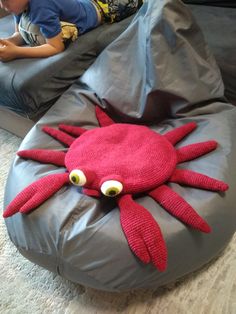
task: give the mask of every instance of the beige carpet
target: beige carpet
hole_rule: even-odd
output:
[[[64,313],[69,314],[74,313],[78,314],[105,313],[121,313],[138,314],[142,313],[163,314],[203,314],[236,314],[236,235],[222,255],[199,271],[180,280],[172,285],[154,290],[145,290],[126,293],[110,293],[98,291],[74,284],[30,262],[21,256],[10,241],[2,218],[0,218],[0,313],[20,314],[53,313],[60,314]],[[12,159],[22,140],[0,129],[0,201],[2,210],[4,186]]]

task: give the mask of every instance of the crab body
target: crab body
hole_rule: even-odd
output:
[[[65,165],[69,172],[78,168],[85,172],[88,171],[93,174],[93,178],[83,187],[93,189],[99,191],[102,183],[108,180],[113,180],[117,178],[122,181],[123,187],[121,194],[133,193],[141,193],[152,189],[167,181],[175,169],[177,162],[177,158],[174,147],[166,138],[144,126],[124,124],[114,124],[105,127],[93,129],[83,134],[72,143],[65,157]]]
[[[161,135],[144,126],[129,124],[116,124],[100,108],[96,106],[96,114],[101,127],[89,130],[84,129],[80,127],[67,125],[59,125],[59,130],[44,126],[43,131],[68,146],[67,152],[41,149],[19,151],[18,155],[23,158],[61,166],[66,168],[66,172],[49,175],[41,178],[24,189],[7,207],[3,215],[5,219],[19,212],[25,214],[36,208],[60,189],[63,185],[71,183],[83,187],[83,193],[90,196],[99,197],[103,194],[109,197],[115,197],[120,211],[120,222],[131,251],[144,263],[151,263],[161,271],[165,270],[167,263],[167,248],[160,227],[149,211],[133,199],[138,193],[145,193],[151,197],[173,216],[192,228],[208,234],[212,229],[184,199],[168,186],[168,182],[173,182],[183,185],[214,191],[227,191],[228,185],[224,182],[187,169],[177,169],[178,164],[200,157],[216,149],[217,143],[213,140],[188,145],[176,149],[175,145],[196,128],[196,123],[188,123]]]

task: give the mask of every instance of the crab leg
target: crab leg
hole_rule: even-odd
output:
[[[171,214],[190,226],[195,229],[197,229],[208,234],[211,230],[210,226],[197,214],[197,213],[182,197],[175,192],[169,187],[165,185],[163,185],[148,193],[154,199]]]
[[[115,123],[99,106],[96,106],[95,109],[95,113],[100,126],[103,127],[111,125]]]
[[[39,162],[53,164],[57,166],[65,166],[65,164],[64,162],[66,153],[62,151],[49,150],[43,149],[34,149],[30,150],[22,150],[18,152],[17,151],[17,155],[25,159],[31,159],[37,161],[41,161]]]
[[[191,122],[184,125],[174,129],[168,132],[163,135],[166,139],[174,145],[190,133],[197,127],[197,124],[195,122]]]
[[[61,187],[69,182],[69,173],[60,173],[58,174],[52,174],[48,176],[41,178],[33,183],[27,187],[17,195],[15,199],[9,204],[3,214],[3,217],[6,218],[11,216],[19,212],[23,213],[27,213],[40,205],[58,191]]]
[[[209,141],[207,141],[199,143],[191,144],[180,148],[176,150],[177,155],[178,163],[180,163],[191,160],[195,159],[208,153],[216,149],[217,147],[217,142],[213,140]]]
[[[118,203],[120,210],[120,219],[122,228],[127,239],[129,245],[134,254],[145,264],[151,262],[161,271],[165,270],[167,262],[167,251],[165,243],[160,228],[157,223],[149,212],[142,206],[137,203],[133,200],[131,195],[125,195],[118,198]]]
[[[79,137],[79,136],[87,131],[86,129],[76,126],[69,125],[63,124],[59,124],[59,130],[61,130],[67,133],[73,135],[71,136]]]
[[[42,128],[43,131],[59,141],[68,146],[70,146],[73,142],[75,139],[75,138],[69,135],[62,131],[55,129],[54,129],[50,127],[46,126]]]
[[[187,169],[176,169],[173,174],[170,178],[169,181],[181,184],[199,188],[207,190],[216,191],[225,191],[228,189],[228,185],[224,182],[210,177]]]

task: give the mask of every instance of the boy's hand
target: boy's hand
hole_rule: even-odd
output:
[[[19,46],[14,43],[9,39],[0,39],[0,61],[6,62],[9,61],[19,58],[40,58],[49,57],[61,52],[64,51],[65,47],[62,38],[61,33],[56,36],[47,40],[46,42],[47,43],[40,46],[30,47],[25,47]]]
[[[9,61],[13,60],[17,58],[17,49],[18,47],[14,44],[7,40],[0,39],[0,61],[6,62]]]

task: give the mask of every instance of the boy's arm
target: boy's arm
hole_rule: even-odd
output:
[[[19,24],[15,24],[15,31],[10,37],[6,38],[3,39],[6,40],[18,46],[23,46],[21,45],[25,44],[24,40],[19,32],[18,25]]]
[[[48,39],[46,39],[46,44],[40,45],[42,46],[30,47],[20,47],[16,45],[9,41],[0,39],[0,60],[3,61],[8,61],[19,58],[37,58],[48,57],[64,51],[65,47],[62,38],[61,33],[56,36],[52,38]]]
[[[4,40],[6,40],[10,42],[11,43],[12,43],[17,46],[21,46],[25,44],[25,43],[20,33],[18,32],[14,32],[16,33],[13,33],[11,37],[7,38],[4,38]]]

